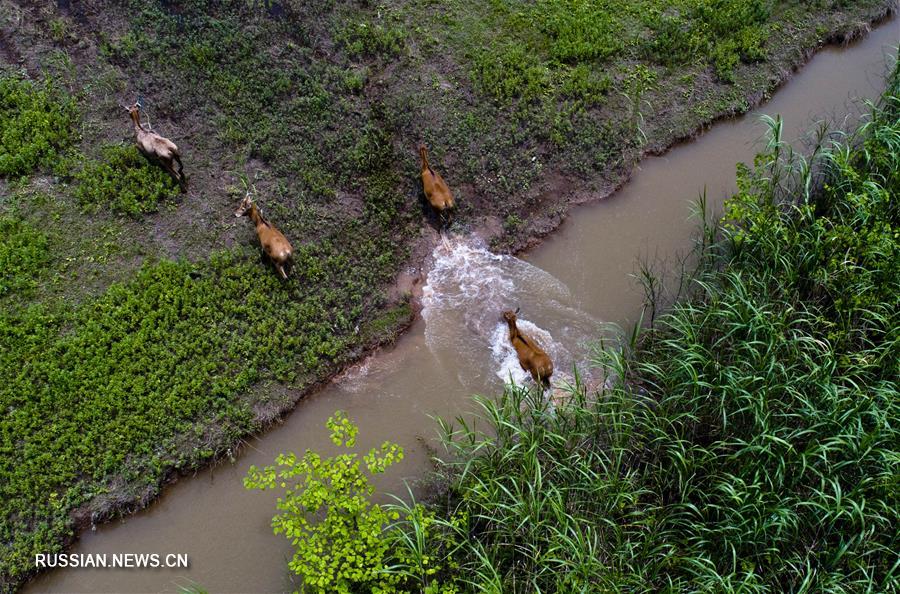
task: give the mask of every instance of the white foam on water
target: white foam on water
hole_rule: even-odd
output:
[[[446,240],[433,251],[434,263],[423,289],[423,317],[426,323],[426,344],[439,363],[452,361],[461,369],[457,375],[463,385],[476,392],[497,387],[497,380],[522,384],[533,381],[519,364],[516,353],[509,341],[507,325],[500,319],[502,311],[520,307],[519,328],[538,342],[554,361],[553,385],[573,381],[573,366],[583,373],[588,370],[589,344],[599,337],[600,322],[581,310],[566,286],[547,272],[515,257],[493,254],[482,244],[470,238],[453,237]]]

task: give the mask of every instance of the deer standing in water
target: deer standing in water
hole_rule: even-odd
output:
[[[137,148],[148,160],[155,161],[175,179],[184,190],[185,184],[185,178],[178,148],[172,141],[153,132],[149,129],[149,125],[143,125],[140,120],[140,112],[141,106],[140,102],[136,102],[130,107],[124,107],[128,111],[134,126]],[[174,162],[178,162],[178,169],[176,172]]]
[[[425,194],[428,201],[443,219],[450,214],[455,204],[452,194],[448,186],[441,176],[431,168],[428,159],[427,149],[424,144],[420,144],[419,149],[421,160],[421,175]]]
[[[535,382],[548,389],[550,385],[550,378],[553,373],[553,364],[551,359],[543,349],[531,338],[520,332],[517,326],[517,314],[519,310],[518,307],[515,312],[510,310],[504,311],[502,315],[503,320],[507,322],[509,329],[509,339],[517,354],[522,369],[530,373]]]
[[[283,234],[264,218],[248,191],[235,213],[235,217],[249,216],[253,223],[260,242],[265,252],[272,262],[282,278],[287,279],[287,273],[285,269],[292,255],[293,249],[290,243]]]

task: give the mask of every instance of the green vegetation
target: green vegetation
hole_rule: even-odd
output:
[[[309,4],[291,20],[268,19],[256,8],[243,1],[227,3],[195,1],[173,14],[160,5],[134,1],[129,33],[117,40],[109,40],[101,48],[135,80],[145,79],[148,71],[157,73],[152,80],[172,80],[174,85],[161,107],[182,115],[198,109],[213,114],[210,131],[220,145],[236,153],[235,167],[250,159],[261,159],[295,197],[284,196],[283,208],[296,210],[293,217],[311,233],[322,228],[321,218],[330,216],[328,207],[339,189],[359,191],[378,182],[367,178],[387,175],[393,162],[391,116],[367,105],[358,94],[360,83],[348,56],[377,54],[391,56],[403,46],[403,36],[394,25],[363,21],[348,7],[334,14],[330,6]],[[323,19],[349,54],[330,61],[314,59],[315,46],[309,39],[322,33],[313,27]],[[179,72],[192,72],[191,78],[180,77]],[[271,46],[277,38],[277,51]]]
[[[771,140],[752,168],[739,167],[739,188],[720,227],[704,229],[700,265],[693,280],[695,292],[628,345],[598,349],[595,360],[607,380],[599,390],[576,385],[554,403],[525,388],[509,387],[499,400],[478,398],[483,413],[478,423],[442,424],[448,455],[439,465],[449,490],[429,506],[402,503],[387,509],[397,520],[376,537],[357,539],[356,550],[377,553],[383,575],[395,577],[390,591],[481,592],[715,591],[720,592],[886,592],[896,590],[900,492],[897,488],[900,400],[900,173],[900,66],[896,67],[883,100],[865,125],[839,145],[820,145],[809,162],[780,141],[780,121],[771,121]],[[297,509],[294,492],[279,507]],[[314,542],[304,537],[295,542],[300,551]]]
[[[661,318],[628,349],[601,349],[596,358],[609,382],[596,394],[579,385],[556,407],[526,391],[511,388],[499,401],[481,399],[483,428],[444,426],[449,455],[442,465],[449,482],[449,504],[436,506],[439,539],[424,548],[432,559],[451,559],[460,569],[435,576],[469,591],[512,592],[554,591],[885,592],[896,589],[900,493],[897,488],[900,335],[900,67],[871,120],[842,144],[821,148],[808,163],[781,142],[779,122],[772,122],[772,139],[752,170],[744,168],[719,239],[707,246],[695,284],[696,294]],[[396,541],[408,557],[411,543],[426,538],[418,531]]]
[[[27,80],[10,76],[0,76],[0,176],[13,177],[26,175],[38,168],[52,166],[57,153],[75,141],[78,119],[78,115],[74,100],[64,95],[51,83],[37,84]]]
[[[365,323],[365,312],[380,305],[368,289],[387,281],[370,263],[390,254],[385,246],[359,241],[357,253],[339,253],[326,246],[301,246],[296,250],[291,282],[283,283],[256,258],[249,259],[223,252],[200,264],[166,261],[145,265],[132,280],[111,286],[99,299],[74,308],[39,303],[15,312],[0,312],[0,375],[7,379],[0,388],[0,407],[9,412],[0,421],[0,518],[0,538],[11,545],[0,550],[0,568],[13,577],[28,568],[35,552],[56,550],[71,529],[69,513],[92,500],[130,496],[111,487],[124,481],[132,495],[154,490],[166,473],[211,458],[217,450],[201,444],[230,443],[257,428],[251,403],[239,397],[263,377],[300,387],[311,384],[346,358],[360,340],[354,328],[361,323],[360,336],[374,336]],[[24,241],[13,239],[13,250]]]
[[[102,161],[86,160],[79,170],[74,174],[75,185],[74,194],[80,204],[88,210],[94,211],[105,206],[111,207],[114,211],[135,216],[156,211],[160,202],[174,200],[179,193],[178,185],[166,172],[156,165],[150,163],[140,154],[135,146],[110,145],[102,148]]]
[[[17,294],[27,297],[36,286],[36,278],[47,264],[50,257],[47,238],[38,231],[20,220],[4,216],[0,221],[0,299],[9,294]]]
[[[654,60],[666,65],[688,62],[699,58],[705,59],[714,65],[717,76],[725,82],[734,82],[734,70],[738,63],[762,60],[766,58],[765,41],[770,35],[769,22],[773,8],[777,3],[771,0],[682,0],[665,8],[651,7],[644,15],[644,23],[654,32],[645,47]]]
[[[346,593],[364,588],[369,592],[377,593],[391,591],[393,579],[383,571],[388,542],[382,537],[382,528],[387,522],[398,518],[396,513],[390,513],[369,500],[375,490],[362,470],[356,453],[345,453],[325,459],[308,450],[300,460],[294,453],[278,455],[275,466],[259,469],[252,465],[244,482],[247,488],[270,489],[280,486],[285,495],[278,500],[279,514],[272,520],[275,534],[285,534],[297,548],[288,568],[302,577],[305,587],[315,591]],[[403,458],[403,450],[396,444],[386,442],[379,448],[373,448],[363,458],[368,475],[379,474]],[[352,451],[355,445],[358,428],[339,410],[327,423],[334,445]]]
[[[410,317],[410,306],[384,296],[425,225],[414,146],[422,140],[459,197],[458,230],[496,219],[505,232],[496,245],[512,247],[566,207],[557,200],[533,201],[546,171],[614,184],[644,148],[664,146],[717,115],[747,107],[746,97],[760,94],[823,37],[870,20],[885,10],[886,0],[748,3],[704,0],[580,3],[567,0],[466,2],[264,2],[193,0],[177,4],[126,0],[74,16],[62,4],[40,7],[46,18],[10,21],[4,10],[3,54],[20,55],[29,78],[0,69],[0,370],[4,379],[0,394],[0,591],[17,586],[31,572],[32,553],[60,550],[76,529],[148,502],[165,476],[204,463],[288,408],[301,393],[372,343],[393,335]],[[192,185],[177,208],[158,208],[175,196],[169,179],[119,143],[131,128],[119,105],[141,94],[156,130],[178,141]],[[295,263],[289,282],[279,282],[263,259],[250,226],[229,217],[240,179],[252,180],[270,219],[295,243]],[[423,589],[454,566],[420,552],[396,557]],[[428,511],[419,508],[401,520],[429,531],[450,550],[460,540]],[[885,238],[880,226],[863,241],[838,233],[848,250]],[[24,178],[37,170],[60,175]],[[284,384],[269,392],[267,380]]]
[[[459,591],[452,583],[442,584],[435,575],[460,568],[454,564],[443,565],[423,547],[439,542],[444,547],[459,548],[461,541],[457,535],[431,529],[439,525],[433,512],[420,505],[402,509],[395,505],[384,506],[370,502],[375,490],[369,479],[403,459],[403,449],[395,443],[385,442],[378,448],[372,448],[363,458],[368,475],[361,470],[357,453],[352,453],[359,430],[342,411],[337,411],[327,422],[331,441],[347,453],[325,458],[308,449],[299,460],[295,453],[280,454],[273,465],[262,469],[252,466],[244,480],[245,488],[263,490],[279,488],[285,492],[276,502],[279,513],[272,521],[275,534],[284,534],[296,549],[288,568],[302,578],[303,592],[349,594],[353,592],[372,592],[378,594],[413,591],[429,594],[453,594]],[[456,530],[464,530],[461,517],[455,515],[449,524]],[[384,530],[391,523],[392,530]]]
[[[764,41],[768,35],[767,26],[775,2],[767,0],[681,0],[677,2],[607,0],[603,2],[584,2],[577,0],[545,0],[534,3],[515,0],[492,2],[491,27],[485,34],[494,36],[489,45],[474,55],[472,77],[483,92],[501,102],[517,98],[532,100],[561,92],[588,103],[600,103],[609,86],[609,73],[616,71],[611,59],[624,55],[631,59],[640,59],[666,66],[701,60],[712,63],[720,79],[733,83],[735,65],[765,58]],[[591,80],[598,71],[607,73]]]

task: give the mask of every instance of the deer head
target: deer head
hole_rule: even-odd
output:
[[[242,200],[238,208],[235,212],[235,217],[247,216],[252,209],[254,204],[253,200],[249,192],[248,192]]]
[[[517,314],[519,311],[519,307],[515,311],[509,310],[502,312],[502,318],[505,322],[510,323],[515,323],[517,320]]]

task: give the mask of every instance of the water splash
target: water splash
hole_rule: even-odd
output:
[[[515,257],[493,254],[482,244],[470,238],[449,238],[434,250],[434,263],[423,289],[423,317],[426,323],[425,336],[427,346],[438,361],[453,360],[458,370],[457,377],[465,387],[478,392],[496,388],[499,383],[512,381],[520,385],[531,381],[530,377],[520,366],[515,351],[509,342],[507,326],[500,318],[502,310],[520,308],[519,327],[541,345],[555,362],[554,385],[563,381],[573,382],[572,371],[576,367],[581,374],[587,371],[590,345],[599,335],[600,321],[582,311],[566,286],[547,272]]]

